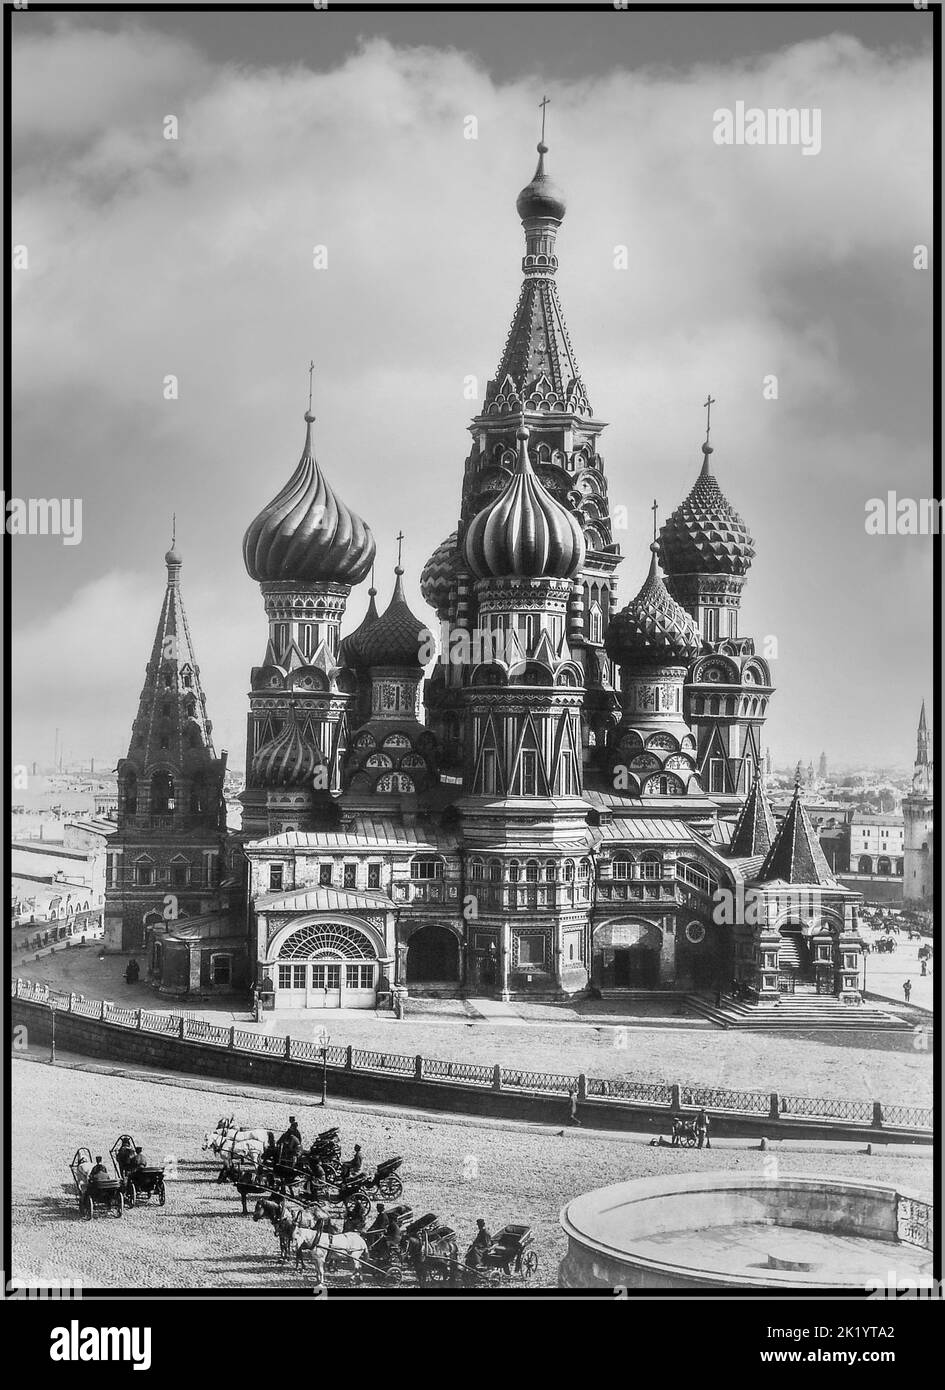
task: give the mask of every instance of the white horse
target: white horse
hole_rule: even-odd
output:
[[[233,1125],[224,1125],[222,1123],[213,1130],[205,1133],[202,1147],[203,1151],[209,1150],[218,1156],[226,1148],[238,1147],[251,1142],[260,1146],[260,1151],[264,1148],[268,1140],[268,1131],[264,1129],[243,1129]]]
[[[304,1254],[308,1252],[312,1257],[319,1286],[324,1285],[326,1266],[329,1256],[333,1261],[342,1260],[351,1268],[356,1282],[360,1282],[360,1262],[368,1253],[367,1245],[361,1235],[355,1232],[336,1234],[329,1232],[313,1232],[309,1235],[304,1235],[297,1229],[292,1234],[291,1245],[295,1252],[295,1266],[304,1268]]]

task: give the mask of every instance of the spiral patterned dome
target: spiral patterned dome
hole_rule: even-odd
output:
[[[655,541],[651,546],[652,557],[648,576],[636,597],[612,618],[606,635],[605,644],[608,655],[619,664],[671,662],[690,662],[700,653],[701,643],[697,627],[690,615],[672,598],[665,585],[657,563],[658,545]]]
[[[435,550],[428,560],[421,573],[420,582],[421,594],[426,603],[437,611],[438,615],[445,616],[448,609],[451,586],[454,579],[457,560],[458,533],[454,531]]]
[[[539,162],[532,180],[518,195],[516,206],[519,216],[523,222],[531,218],[548,217],[560,222],[564,217],[566,210],[566,203],[560,190],[546,174],[544,170],[544,156],[548,151],[546,146],[541,142],[538,146]]]
[[[306,784],[311,785],[316,771],[323,763],[320,753],[303,739],[296,722],[289,721],[280,733],[259,748],[252,761],[251,768],[251,781],[254,786],[271,788],[294,787]]]
[[[386,610],[374,623],[358,644],[359,659],[363,666],[392,666],[421,668],[420,651],[430,640],[430,627],[412,614],[405,598],[402,582],[403,569],[398,565],[395,569],[396,581],[391,601]]]
[[[361,642],[369,630],[378,619],[378,612],[375,601],[377,591],[373,586],[368,590],[369,598],[368,608],[363,620],[354,631],[343,638],[339,646],[338,661],[339,666],[360,669],[365,665],[361,655]]]
[[[701,472],[689,494],[669,517],[660,530],[660,560],[667,575],[700,574],[744,575],[748,571],[755,553],[752,539],[745,523],[727,501],[710,469],[711,444],[705,443],[702,447],[704,457]]]
[[[336,496],[319,469],[312,450],[312,413],[305,413],[307,429],[304,451],[295,471],[280,493],[265,507],[247,529],[243,544],[244,561],[249,575],[258,582],[277,581],[359,583],[368,572],[375,555],[375,542],[369,526]]]
[[[573,514],[550,495],[534,472],[527,453],[528,432],[523,418],[517,436],[519,448],[516,470],[503,492],[474,517],[466,533],[464,549],[467,564],[479,578],[521,576],[570,578],[583,567],[586,551],[582,529]]]

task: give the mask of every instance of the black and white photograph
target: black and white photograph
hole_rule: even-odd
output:
[[[8,1054],[4,1302],[45,1321],[32,1364],[120,1362],[158,1375],[178,1368],[181,1326],[204,1329],[191,1371],[263,1354],[277,1370],[280,1322],[306,1338],[337,1309],[346,1322],[391,1303],[408,1350],[427,1310],[606,1301],[659,1330],[662,1374],[703,1372],[731,1340],[743,1366],[886,1363],[892,1376],[922,1363],[892,1314],[940,1312],[937,1006],[941,876],[935,834],[941,626],[940,301],[938,242],[941,6],[110,6],[5,4],[8,270],[4,535]],[[709,1331],[673,1342],[693,1313]]]

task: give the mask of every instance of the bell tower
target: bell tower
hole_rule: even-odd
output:
[[[144,948],[146,928],[152,922],[200,915],[216,905],[226,828],[223,794],[226,753],[217,758],[180,585],[182,558],[173,543],[165,558],[167,573],[165,594],[126,757],[117,764],[119,798],[117,834],[109,841],[105,918],[105,951],[136,951]]]

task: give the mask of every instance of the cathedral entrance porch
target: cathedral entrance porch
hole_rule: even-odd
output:
[[[430,990],[452,992],[458,989],[461,979],[459,942],[453,931],[438,925],[429,925],[419,929],[412,934],[407,945],[405,968],[405,977],[409,990],[413,993]]]
[[[378,986],[386,961],[381,958],[377,944],[367,929],[339,921],[309,922],[279,932],[274,940],[272,958],[260,964],[260,976],[271,980],[274,994],[273,1007],[277,1010],[370,1009],[376,1008]]]

